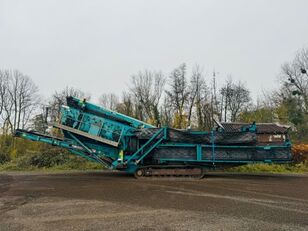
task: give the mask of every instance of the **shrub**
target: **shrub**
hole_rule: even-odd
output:
[[[1,152],[0,155],[0,164],[3,164],[9,161],[10,161],[10,159],[9,155],[6,154]]]
[[[48,152],[48,151],[41,154],[38,154],[31,157],[28,164],[29,165],[35,166],[40,168],[45,167],[49,168],[57,165],[61,165],[64,164],[69,161],[69,158],[67,154],[60,153],[56,153]]]

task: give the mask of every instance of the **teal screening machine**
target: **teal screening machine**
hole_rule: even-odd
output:
[[[137,177],[164,176],[179,176],[202,177],[206,170],[219,169],[253,163],[286,163],[291,161],[291,145],[288,139],[288,127],[275,124],[259,124],[217,123],[217,127],[209,132],[186,130],[181,130],[165,127],[159,128],[119,113],[112,111],[73,97],[67,97],[67,105],[62,106],[59,120],[51,125],[61,130],[63,134],[62,138],[36,132],[19,129],[15,131],[15,136],[27,139],[46,143],[66,149],[72,153],[101,164],[106,168],[128,172],[133,174]]]

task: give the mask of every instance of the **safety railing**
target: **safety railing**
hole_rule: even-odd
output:
[[[131,160],[135,160],[135,163],[138,164],[155,148],[167,137],[167,128],[161,128],[144,144],[131,156],[127,159],[126,164],[130,162]]]

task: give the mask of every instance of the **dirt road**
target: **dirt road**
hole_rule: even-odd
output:
[[[137,180],[122,173],[98,172],[77,172],[73,173],[50,174],[42,173],[0,173],[0,230],[142,230],[308,230],[308,176],[256,175],[213,174],[202,180]]]

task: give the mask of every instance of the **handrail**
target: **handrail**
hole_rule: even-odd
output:
[[[146,156],[156,147],[157,147],[157,145],[163,141],[164,137],[161,138],[148,150],[137,160],[136,159],[136,164],[139,164],[142,159]]]
[[[163,137],[158,140],[159,141],[154,144],[153,145],[150,149],[150,151],[148,150],[144,155],[143,153],[142,159],[151,151],[164,139],[165,139],[165,133],[164,130],[165,131],[166,128],[161,128],[140,148],[131,156],[127,159],[125,163],[127,164],[129,162],[134,158],[149,145],[150,145],[151,142],[158,136],[164,132]]]

